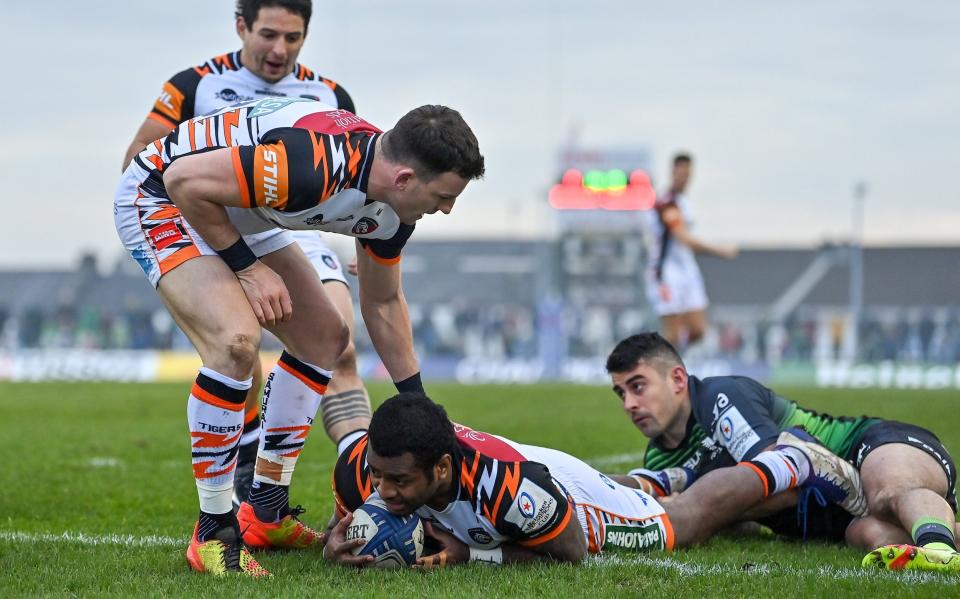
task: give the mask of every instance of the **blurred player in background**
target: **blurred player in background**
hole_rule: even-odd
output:
[[[663,479],[662,492],[678,492],[703,473],[750,459],[774,445],[782,432],[798,426],[859,469],[870,514],[857,519],[813,494],[784,494],[744,515],[744,520],[756,520],[784,536],[840,541],[862,549],[875,549],[864,558],[864,565],[894,569],[911,568],[960,571],[960,558],[956,544],[956,464],[934,433],[914,425],[868,417],[834,417],[807,409],[744,376],[723,376],[701,379],[688,375],[682,360],[672,345],[657,333],[644,333],[622,340],[608,357],[607,368],[627,416],[649,440],[642,469],[635,472],[646,479]]]
[[[345,539],[352,512],[375,493],[396,516],[416,512],[427,521],[426,531],[439,547],[438,552],[419,558],[418,567],[447,566],[471,561],[504,564],[546,559],[578,563],[589,554],[617,550],[639,551],[670,550],[703,542],[719,529],[738,519],[742,510],[770,495],[795,487],[818,488],[854,506],[863,500],[856,471],[844,461],[820,447],[792,438],[740,465],[707,475],[698,485],[663,506],[647,493],[621,485],[571,455],[552,449],[526,445],[450,422],[444,409],[420,393],[402,393],[384,402],[374,413],[368,431],[356,431],[341,442],[334,474],[335,512],[331,523],[335,524],[324,549],[325,558],[358,567],[368,564],[372,556],[352,556],[351,549],[362,544],[364,539]]]
[[[695,258],[694,253],[705,253],[728,259],[734,258],[737,254],[736,247],[707,244],[691,234],[692,219],[686,195],[692,173],[692,158],[687,154],[677,154],[673,160],[670,187],[658,197],[654,210],[645,212],[648,246],[646,276],[646,288],[648,300],[660,319],[664,335],[677,347],[693,344],[700,340],[706,332],[708,300],[702,276]]]
[[[317,74],[296,61],[306,38],[312,10],[312,0],[239,0],[236,9],[236,31],[242,42],[241,50],[219,56],[177,74],[164,84],[159,98],[138,131],[124,158],[124,168],[148,144],[167,135],[178,124],[196,116],[201,116],[237,102],[270,97],[294,97],[311,98],[356,114],[353,100],[342,86]],[[328,436],[335,442],[346,433],[358,427],[358,418],[365,422],[370,414],[369,396],[358,374],[353,340],[354,310],[348,283],[338,257],[324,242],[319,233],[312,231],[295,231],[291,233],[318,273],[328,295],[342,315],[350,331],[350,341],[334,367],[335,373],[321,407],[323,424]],[[240,440],[235,479],[234,505],[238,506],[247,497],[253,481],[260,430],[260,391],[263,381],[262,367],[258,364],[254,370],[254,382],[247,398],[244,433]]]

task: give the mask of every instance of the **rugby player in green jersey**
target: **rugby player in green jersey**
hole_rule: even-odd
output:
[[[870,550],[862,565],[894,569],[928,569],[960,572],[960,557],[956,543],[956,467],[949,453],[933,432],[910,424],[868,417],[834,417],[804,408],[745,376],[724,376],[701,379],[688,374],[682,360],[672,345],[657,333],[642,333],[620,341],[608,358],[606,367],[626,414],[650,441],[645,456],[645,468],[631,472],[634,486],[648,487],[650,482],[665,494],[679,491],[709,470],[747,460],[773,445],[781,431],[801,429],[853,464],[860,472],[870,514],[856,519],[813,493],[784,493],[743,515],[744,521],[757,520],[780,534],[805,538],[843,540],[856,547]],[[616,477],[629,485],[628,477]]]

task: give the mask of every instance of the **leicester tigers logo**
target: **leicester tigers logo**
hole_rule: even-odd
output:
[[[476,528],[469,528],[468,533],[473,540],[477,543],[482,545],[486,545],[490,544],[493,540],[492,536],[483,529],[478,527]]]
[[[379,226],[377,221],[367,217],[363,217],[353,226],[352,231],[354,235],[366,235],[374,232]]]

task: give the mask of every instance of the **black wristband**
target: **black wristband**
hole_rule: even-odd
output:
[[[401,381],[394,383],[397,390],[401,393],[418,393],[425,394],[421,378],[421,373],[418,372],[413,375]]]
[[[245,269],[252,265],[257,260],[256,256],[245,242],[241,236],[234,244],[222,250],[217,250],[217,252],[227,265],[234,273]]]

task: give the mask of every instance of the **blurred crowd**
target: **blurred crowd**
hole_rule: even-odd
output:
[[[64,306],[52,311],[31,309],[19,314],[12,314],[0,305],[0,350],[30,349],[193,349],[164,309],[147,309],[115,310],[82,305],[78,306]]]
[[[601,305],[574,307],[555,297],[547,297],[537,305],[480,304],[463,301],[439,304],[411,304],[411,317],[421,357],[518,359],[604,356],[617,340],[632,333],[657,327],[657,319],[645,308],[615,309]],[[81,305],[46,311],[35,309],[15,314],[0,305],[0,350],[73,348],[84,349],[155,349],[192,351],[191,344],[161,308],[120,309]],[[704,341],[692,349],[698,356],[751,362],[813,362],[849,357],[851,328],[844,312],[802,308],[784,322],[767,322],[742,313],[727,313],[719,307],[714,313],[712,326]],[[865,309],[855,350],[858,359],[868,362],[888,361],[938,363],[960,363],[960,309],[955,308]],[[373,351],[358,314],[357,346],[360,352]],[[265,349],[280,349],[276,341],[268,336],[264,341]]]

